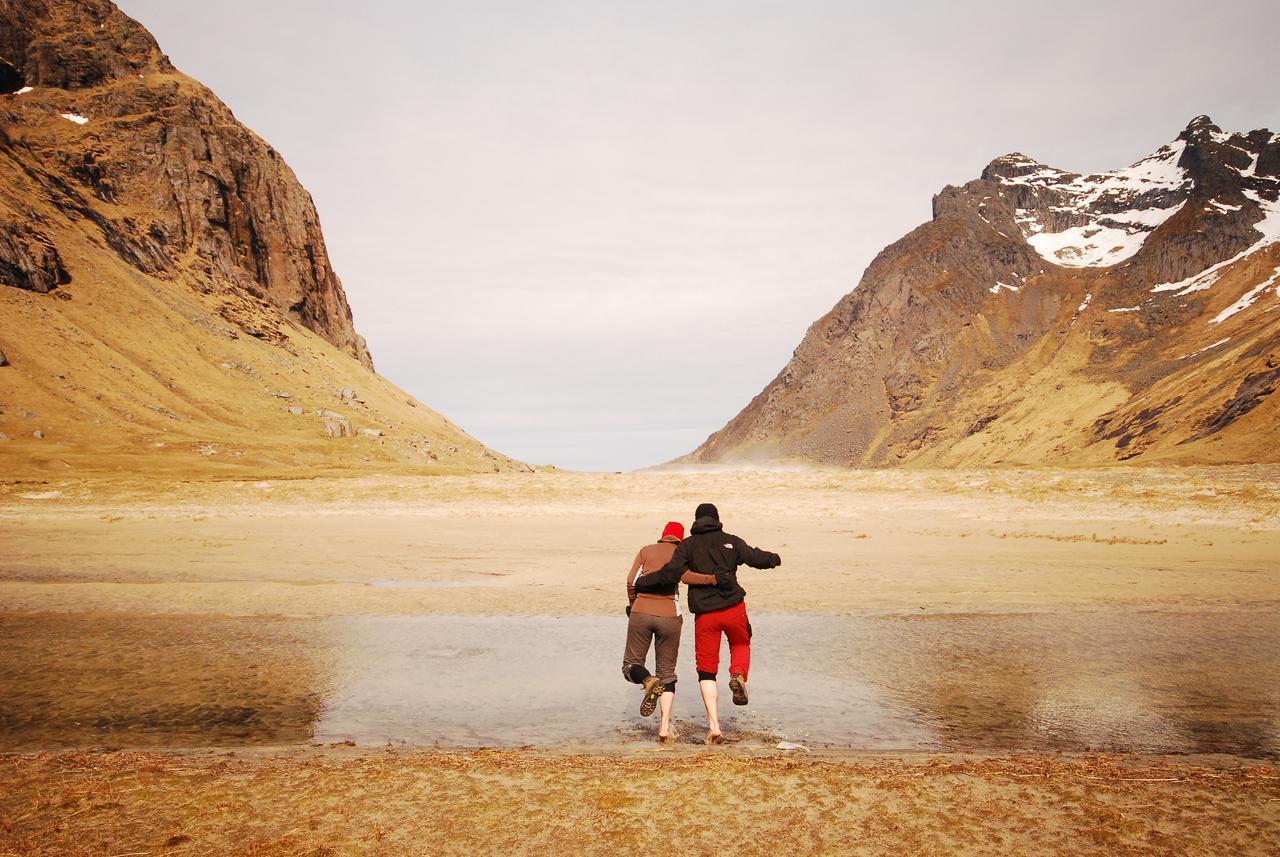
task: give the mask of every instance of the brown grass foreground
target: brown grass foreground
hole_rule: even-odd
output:
[[[928,757],[855,754],[825,758],[675,751],[669,755],[549,756],[526,751],[382,752],[339,747],[242,752],[46,754],[0,756],[0,855],[301,854],[611,854],[680,852],[748,854],[1245,854],[1274,855],[1280,840],[1280,768],[1271,763],[1095,756]]]

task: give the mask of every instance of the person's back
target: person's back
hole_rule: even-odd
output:
[[[644,546],[638,553],[627,582],[629,601],[633,610],[660,616],[679,616],[679,606],[677,594],[679,581],[666,587],[659,587],[644,593],[635,592],[633,582],[638,570],[650,571],[662,568],[669,562],[679,543],[679,540],[671,539]]]
[[[671,709],[676,682],[676,665],[683,618],[680,613],[677,589],[682,579],[687,583],[714,584],[717,578],[688,571],[670,583],[638,593],[632,584],[639,571],[651,572],[664,567],[676,552],[684,534],[683,526],[676,522],[668,522],[659,541],[642,547],[637,554],[627,577],[628,614],[628,632],[622,667],[623,676],[626,680],[643,686],[645,691],[640,710],[641,715],[647,717],[660,705],[661,717],[658,735],[661,740],[672,740],[669,728]],[[655,648],[655,674],[650,674],[644,664],[652,641]]]
[[[735,606],[745,600],[746,590],[738,583],[737,568],[743,564],[762,569],[777,567],[780,562],[778,555],[752,547],[738,536],[724,532],[720,520],[711,516],[704,516],[697,519],[691,528],[691,535],[682,542],[683,556],[690,570],[716,576],[716,585],[691,586],[688,591],[689,609],[695,614],[712,612]]]

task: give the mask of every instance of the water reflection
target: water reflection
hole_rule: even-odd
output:
[[[513,746],[624,745],[651,734],[656,721],[637,717],[638,692],[618,674],[625,623],[621,617],[350,617],[298,620],[85,616],[0,617],[0,748],[189,745],[351,740],[372,745]],[[756,631],[750,708],[721,707],[725,726],[751,739],[873,749],[988,750],[1107,750],[1137,752],[1220,752],[1259,757],[1280,756],[1280,617],[1265,612],[1195,613],[1092,613],[932,616],[752,616]],[[675,720],[690,736],[703,724],[692,661],[692,622],[687,623]]]
[[[257,618],[144,617],[43,615],[21,616],[0,614],[0,750],[95,746],[213,746],[263,742],[290,743],[309,740],[329,687],[309,634],[295,623]]]

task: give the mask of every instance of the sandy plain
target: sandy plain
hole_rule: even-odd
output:
[[[753,611],[806,616],[1059,614],[1073,612],[1274,617],[1280,604],[1280,467],[1235,468],[840,472],[823,470],[601,474],[539,473],[465,477],[358,476],[264,481],[125,476],[8,481],[0,485],[0,614],[11,651],[40,648],[40,628],[78,621],[192,622],[235,616],[262,623],[363,616],[616,616],[630,559],[667,519],[682,520],[704,499],[718,503],[727,529],[784,556],[778,571],[745,573]],[[1097,754],[784,752],[758,742],[727,747],[588,746],[571,751],[320,747],[309,744],[305,717],[268,745],[194,748],[179,737],[138,750],[17,747],[0,759],[0,854],[256,854],[617,852],[621,848],[751,853],[1272,854],[1280,840],[1280,770],[1272,759]],[[298,680],[289,670],[263,669],[251,676],[264,693]],[[297,644],[281,631],[281,649]]]

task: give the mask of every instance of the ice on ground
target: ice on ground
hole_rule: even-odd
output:
[[[1152,192],[1185,190],[1189,187],[1190,177],[1177,165],[1187,144],[1179,139],[1163,147],[1154,154],[1124,169],[1096,175],[1082,176],[1043,166],[1021,156],[1010,161],[1019,166],[1037,166],[1036,170],[1025,175],[999,178],[1002,184],[1035,188],[1053,192],[1065,204],[1053,205],[1051,210],[1083,218],[1086,222],[1058,232],[1045,232],[1046,226],[1031,209],[1017,209],[1015,220],[1029,244],[1046,260],[1065,267],[1109,267],[1130,258],[1140,250],[1147,236],[1181,208],[1186,199],[1165,208],[1151,207],[1149,197],[1143,205],[1143,197]],[[1134,204],[1128,210],[1122,207],[1130,201]]]
[[[1219,324],[1234,315],[1252,305],[1266,289],[1280,281],[1280,267],[1278,267],[1268,279],[1256,286],[1231,305],[1219,313],[1210,323]],[[1276,289],[1279,297],[1280,289]]]
[[[89,122],[89,118],[73,113],[61,113],[61,117],[78,125],[83,125]]]

